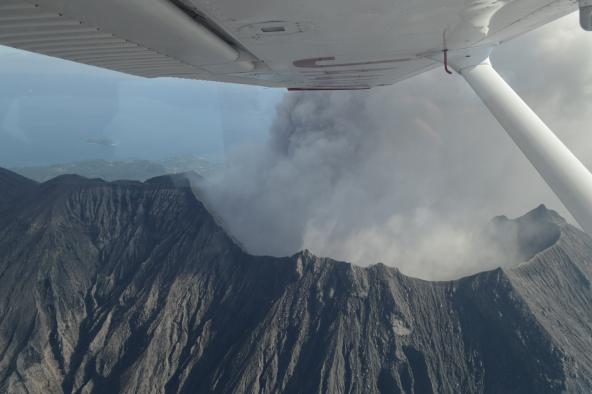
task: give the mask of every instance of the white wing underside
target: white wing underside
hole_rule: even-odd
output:
[[[577,2],[568,0],[345,0],[17,0],[0,0],[0,44],[99,67],[145,77],[176,77],[299,89],[361,89],[391,84],[434,67],[436,63],[428,58],[444,50],[494,46],[576,10]]]

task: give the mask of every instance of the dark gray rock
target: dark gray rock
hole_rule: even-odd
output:
[[[592,393],[592,240],[543,206],[516,221],[499,218],[493,226],[512,227],[520,238],[518,255],[530,258],[527,262],[449,282],[429,282],[404,276],[398,270],[381,265],[363,268],[302,252],[289,258],[256,257],[244,253],[217,224],[184,181],[160,178],[145,182],[106,182],[67,175],[39,185],[0,172],[0,179],[17,179],[2,189],[2,195],[11,195],[10,212],[0,220],[0,392],[17,393],[314,393],[532,393]]]
[[[33,190],[37,184],[36,182],[20,175],[2,168],[0,168],[0,204],[6,204]]]

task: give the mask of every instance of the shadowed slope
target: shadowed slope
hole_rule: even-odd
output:
[[[305,251],[289,258],[255,257],[242,252],[215,222],[184,181],[158,178],[145,182],[107,182],[66,175],[30,188],[26,197],[14,203],[11,216],[0,225],[0,391],[15,393],[172,393],[243,392],[452,393],[457,392],[522,393],[589,392],[592,388],[592,363],[590,359],[592,240],[541,206],[521,220],[536,220],[544,234],[556,234],[539,245],[519,230],[533,259],[514,268],[500,269],[449,282],[429,282],[404,276],[398,270],[381,265],[364,268],[316,257]]]

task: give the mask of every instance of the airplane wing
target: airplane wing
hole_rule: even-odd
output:
[[[570,0],[210,0],[0,0],[0,44],[77,62],[145,77],[175,77],[291,88],[295,90],[324,89],[362,89],[391,84],[437,66],[430,58],[444,50],[494,46],[576,10],[577,3]]]

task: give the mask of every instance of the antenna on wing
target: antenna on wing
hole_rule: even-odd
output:
[[[452,74],[452,71],[450,71],[448,63],[448,49],[443,49],[444,59],[444,68],[447,74]]]
[[[448,49],[446,41],[446,30],[443,31],[442,41],[442,45],[443,49],[442,50],[444,59],[443,60],[444,68],[446,73],[451,74],[453,73],[451,72],[449,67],[448,60]]]

